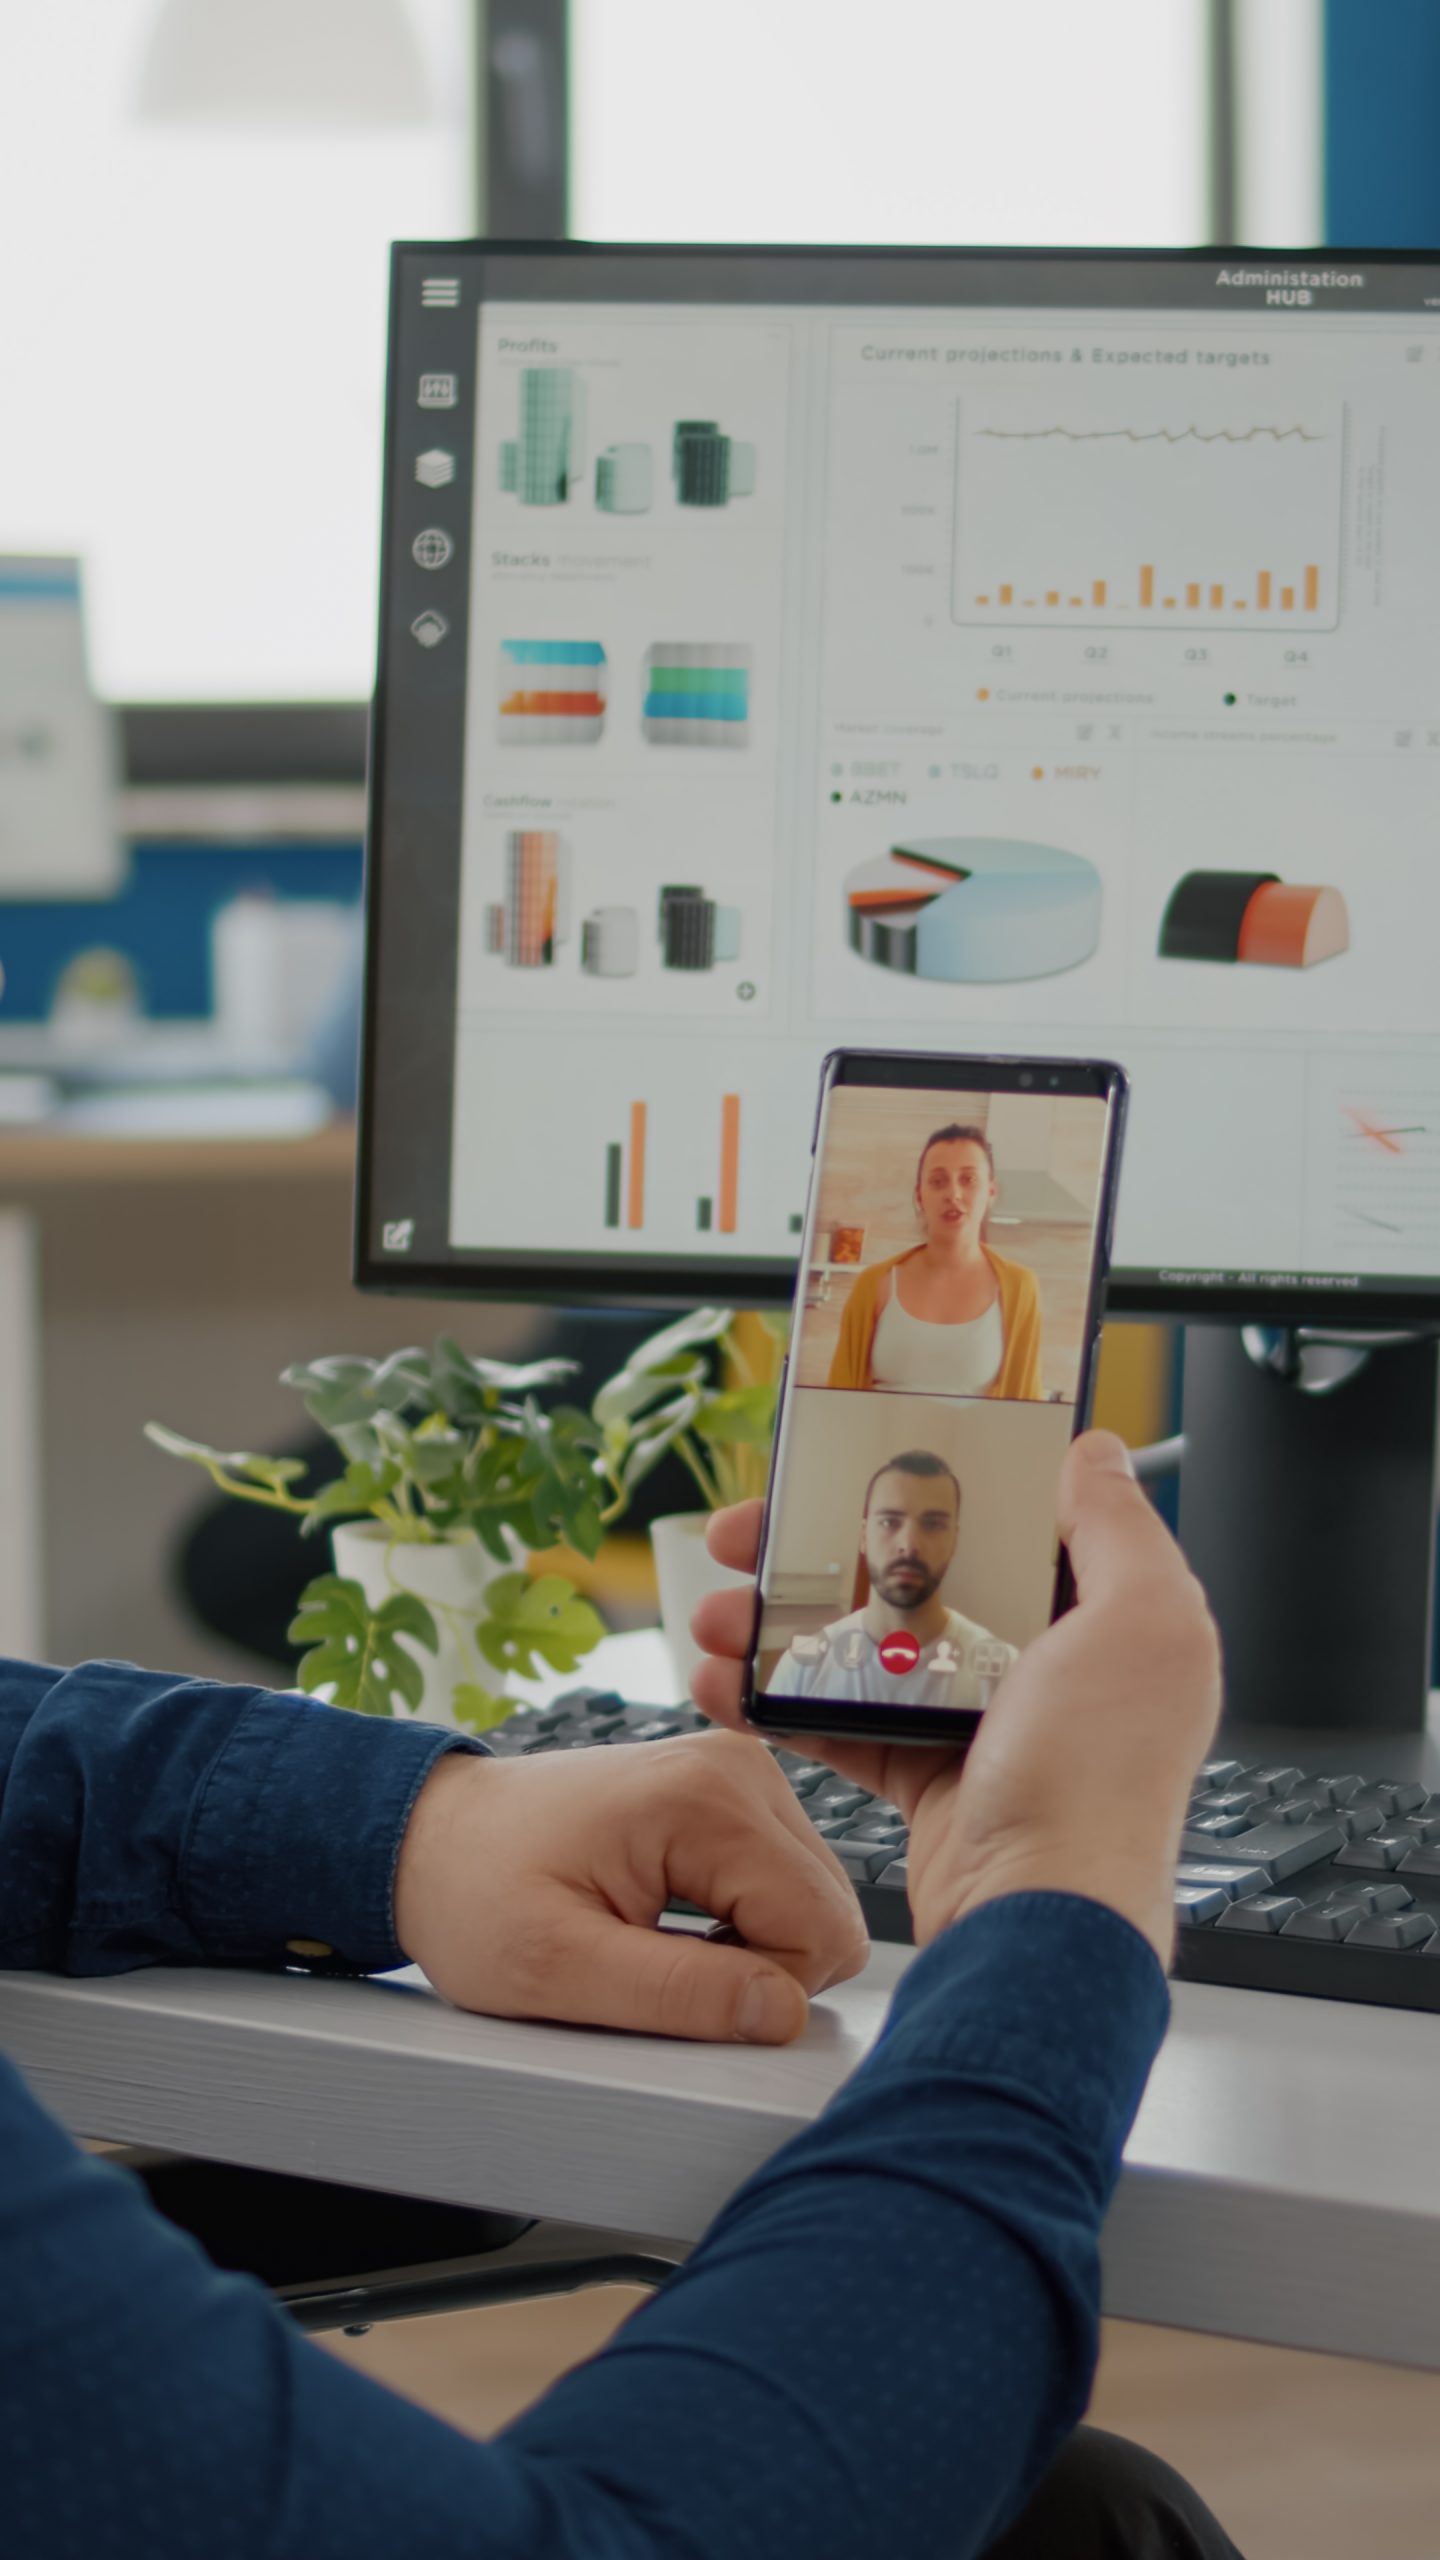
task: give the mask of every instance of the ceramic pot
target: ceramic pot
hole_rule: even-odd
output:
[[[438,1654],[432,1654],[402,1634],[395,1641],[410,1652],[421,1668],[425,1689],[415,1719],[455,1726],[450,1703],[455,1687],[464,1680],[499,1689],[502,1680],[483,1666],[478,1672],[473,1647],[462,1647],[452,1620],[456,1617],[473,1622],[482,1612],[486,1587],[500,1574],[515,1568],[498,1562],[474,1539],[420,1543],[393,1542],[383,1522],[362,1520],[337,1524],[331,1536],[335,1573],[359,1583],[370,1606],[378,1606],[398,1588],[416,1594],[433,1612],[440,1641]]]
[[[705,1536],[709,1515],[703,1511],[662,1516],[653,1522],[650,1531],[658,1584],[661,1626],[674,1665],[677,1697],[689,1695],[691,1674],[702,1656],[690,1633],[690,1617],[701,1598],[710,1591],[749,1584],[751,1578],[716,1563],[707,1552]]]

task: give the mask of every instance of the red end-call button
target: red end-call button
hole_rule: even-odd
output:
[[[887,1634],[881,1639],[878,1647],[879,1659],[883,1668],[894,1676],[901,1676],[912,1671],[919,1662],[921,1646],[913,1634],[905,1630],[898,1630]]]

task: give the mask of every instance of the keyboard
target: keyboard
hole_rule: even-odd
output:
[[[1440,1798],[1418,1781],[1377,1779],[1357,1773],[1312,1776],[1282,1759],[1256,1764],[1217,1758],[1198,1772],[1176,1877],[1176,1978],[1394,2006],[1440,2010]],[[906,1826],[898,1810],[797,1751],[771,1746],[789,1787],[853,1881],[873,1940],[910,1943]],[[660,1740],[709,1728],[693,1705],[657,1709],[629,1703],[614,1693],[581,1687],[565,1693],[542,1710],[519,1712],[485,1738],[499,1756]]]

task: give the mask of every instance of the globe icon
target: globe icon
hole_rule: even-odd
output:
[[[453,546],[451,538],[443,529],[432,527],[421,531],[415,538],[412,547],[413,557],[420,566],[428,570],[437,570],[444,566],[452,556]]]

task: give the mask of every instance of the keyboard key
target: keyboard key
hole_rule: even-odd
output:
[[[1254,1807],[1268,1804],[1269,1799],[1249,1788],[1235,1788],[1205,1799],[1203,1808],[1206,1812],[1221,1815],[1235,1814],[1248,1815]]]
[[[901,1857],[892,1860],[873,1880],[883,1889],[897,1890],[903,1893],[908,1890],[908,1858]]]
[[[1187,1837],[1221,1840],[1237,1836],[1253,1827],[1251,1814],[1248,1809],[1243,1812],[1222,1813],[1215,1811],[1204,1813],[1192,1813],[1187,1824]]]
[[[1350,1868],[1392,1870],[1398,1867],[1415,1846],[1406,1835],[1381,1832],[1370,1838],[1347,1841],[1335,1859],[1335,1865]]]
[[[1302,1907],[1284,1923],[1282,1934],[1289,1938],[1299,1938],[1325,1943],[1338,1943],[1346,1939],[1360,1921],[1371,1916],[1365,1899],[1359,1896],[1349,1901],[1332,1901],[1308,1908]]]
[[[829,1773],[823,1764],[812,1762],[796,1762],[784,1771],[787,1782],[793,1794],[802,1801],[807,1800],[822,1786]]]
[[[1268,1893],[1232,1903],[1219,1919],[1217,1927],[1231,1931],[1246,1931],[1261,1935],[1277,1935],[1283,1929],[1287,1921],[1303,1912],[1304,1906],[1297,1897]]]
[[[1187,1860],[1177,1870],[1177,1884],[1220,1888],[1229,1900],[1264,1889],[1272,1881],[1265,1869],[1256,1866],[1206,1860]]]
[[[1397,1881],[1371,1884],[1357,1878],[1331,1890],[1322,1908],[1361,1901],[1367,1914],[1389,1913],[1410,1908],[1416,1899],[1409,1888]]]
[[[1358,1922],[1344,1941],[1349,1946],[1369,1947],[1393,1951],[1409,1951],[1426,1946],[1437,1935],[1437,1924],[1433,1917],[1419,1909],[1387,1915],[1374,1915]]]
[[[1291,1824],[1330,1817],[1334,1809],[1326,1799],[1316,1793],[1303,1793],[1267,1809],[1267,1818]]]
[[[851,1880],[857,1883],[872,1881],[895,1861],[893,1844],[879,1845],[855,1842],[840,1836],[830,1843]]]
[[[904,1824],[897,1819],[886,1820],[870,1814],[852,1818],[843,1835],[851,1841],[869,1845],[887,1845],[893,1853],[898,1846],[903,1846],[907,1836]]]
[[[1177,1879],[1175,1890],[1175,1911],[1178,1924],[1182,1926],[1197,1926],[1209,1923],[1231,1907],[1227,1892],[1219,1886],[1183,1882]]]
[[[1386,1828],[1386,1819],[1377,1806],[1337,1810],[1334,1817],[1348,1839],[1362,1839],[1376,1835]]]
[[[1374,1797],[1386,1814],[1403,1815],[1425,1804],[1427,1797],[1427,1790],[1420,1783],[1408,1782],[1376,1782],[1373,1791]]]
[[[1406,1875],[1432,1879],[1440,1877],[1440,1840],[1430,1843],[1416,1843],[1399,1862],[1399,1873]]]
[[[809,1802],[812,1819],[827,1818],[853,1814],[877,1801],[868,1792],[838,1778],[831,1772]]]
[[[1364,1781],[1360,1776],[1352,1774],[1307,1781],[1307,1787],[1312,1787],[1316,1793],[1323,1793],[1329,1803],[1337,1807],[1345,1807],[1363,1791]]]
[[[1428,1845],[1440,1843],[1440,1817],[1427,1813],[1414,1815],[1405,1819],[1402,1827],[1420,1844]]]
[[[1222,1788],[1232,1779],[1239,1776],[1243,1764],[1233,1760],[1222,1760],[1205,1764],[1197,1774],[1197,1781],[1213,1791]]]
[[[1344,1835],[1334,1818],[1321,1822],[1291,1825],[1274,1821],[1262,1823],[1236,1838],[1232,1845],[1236,1856],[1265,1865],[1269,1872],[1269,1881],[1278,1882],[1330,1859],[1345,1846]]]
[[[1276,1801],[1292,1794],[1305,1783],[1305,1773],[1297,1767],[1277,1764],[1245,1770],[1242,1781],[1257,1794]]]

